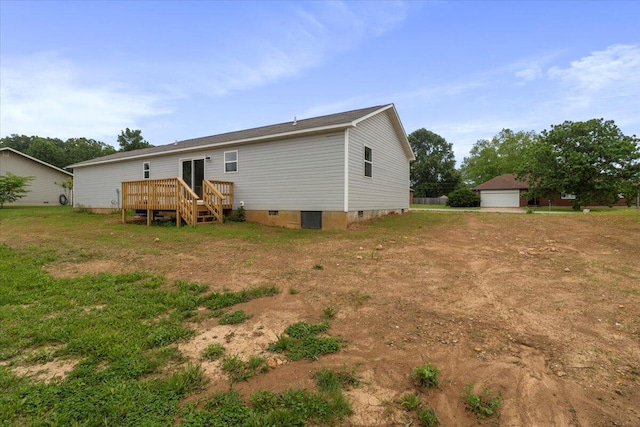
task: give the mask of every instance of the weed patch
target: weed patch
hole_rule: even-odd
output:
[[[263,286],[244,290],[237,292],[232,292],[228,291],[222,292],[215,292],[208,295],[204,301],[204,305],[211,310],[215,310],[228,307],[258,298],[277,295],[279,291],[275,286],[269,287]]]
[[[341,342],[339,338],[333,337],[319,337],[318,335],[327,331],[329,327],[326,322],[318,324],[311,324],[304,322],[299,322],[288,326],[285,330],[285,335],[280,336],[276,342],[269,345],[269,350],[286,354],[287,358],[293,361],[303,359],[313,360],[317,359],[319,355],[334,353],[340,350],[341,346]]]
[[[440,425],[440,422],[435,412],[432,408],[419,408],[417,412],[418,418],[421,426],[426,427],[435,427]]]
[[[500,415],[499,408],[501,404],[502,395],[499,391],[496,395],[490,389],[485,388],[483,394],[477,394],[473,393],[474,388],[474,384],[468,384],[464,393],[463,396],[468,410],[472,412],[480,419],[496,415],[498,418]]]
[[[206,347],[200,354],[202,359],[205,360],[213,361],[217,360],[223,356],[225,351],[224,347],[220,344],[211,344]]]
[[[323,310],[323,312],[324,318],[327,320],[331,319],[334,317],[335,317],[336,312],[334,308],[330,307],[328,307]]]
[[[414,368],[412,372],[414,380],[418,386],[427,389],[437,387],[439,383],[438,374],[439,376],[440,371],[437,367],[432,366],[430,362],[425,362],[425,364]]]
[[[318,389],[322,391],[333,392],[343,389],[348,389],[360,386],[360,380],[356,374],[356,368],[349,370],[343,365],[339,370],[321,369],[312,373],[311,377],[316,380]]]
[[[420,406],[420,402],[419,398],[416,394],[412,393],[407,393],[402,396],[402,397],[400,401],[400,405],[408,411],[412,411],[417,410]]]
[[[219,322],[220,325],[239,324],[252,317],[252,315],[246,314],[243,310],[239,310],[231,313],[227,313],[221,316]]]
[[[233,356],[225,357],[222,362],[222,370],[228,374],[229,381],[233,383],[245,381],[259,373],[264,373],[268,371],[269,367],[265,358],[258,356],[251,356],[247,362],[243,361],[236,355]]]

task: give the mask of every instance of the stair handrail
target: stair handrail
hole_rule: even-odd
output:
[[[186,220],[187,224],[192,225],[196,223],[197,211],[197,202],[199,198],[197,194],[186,183],[183,179],[178,177],[177,182],[179,183],[177,191],[178,191],[178,211],[180,216]],[[180,218],[177,218],[177,224],[179,225]]]
[[[218,222],[222,223],[224,222],[223,209],[223,201],[225,196],[210,182],[204,179],[203,184],[203,202],[204,204],[214,216]]]

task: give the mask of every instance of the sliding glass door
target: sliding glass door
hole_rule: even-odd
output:
[[[182,178],[189,187],[202,199],[202,183],[204,179],[204,159],[190,159],[181,161],[181,168]]]

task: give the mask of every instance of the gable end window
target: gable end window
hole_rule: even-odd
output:
[[[364,149],[364,176],[367,177],[372,177],[372,149],[369,147],[365,146]]]
[[[149,179],[150,177],[150,162],[144,162],[143,165],[143,179]]]
[[[230,151],[224,152],[224,173],[231,173],[238,172],[238,150],[233,150],[235,151]]]

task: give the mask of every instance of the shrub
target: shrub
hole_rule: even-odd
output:
[[[450,193],[446,202],[446,205],[452,207],[476,207],[480,205],[480,197],[473,191],[469,189],[460,189]]]

